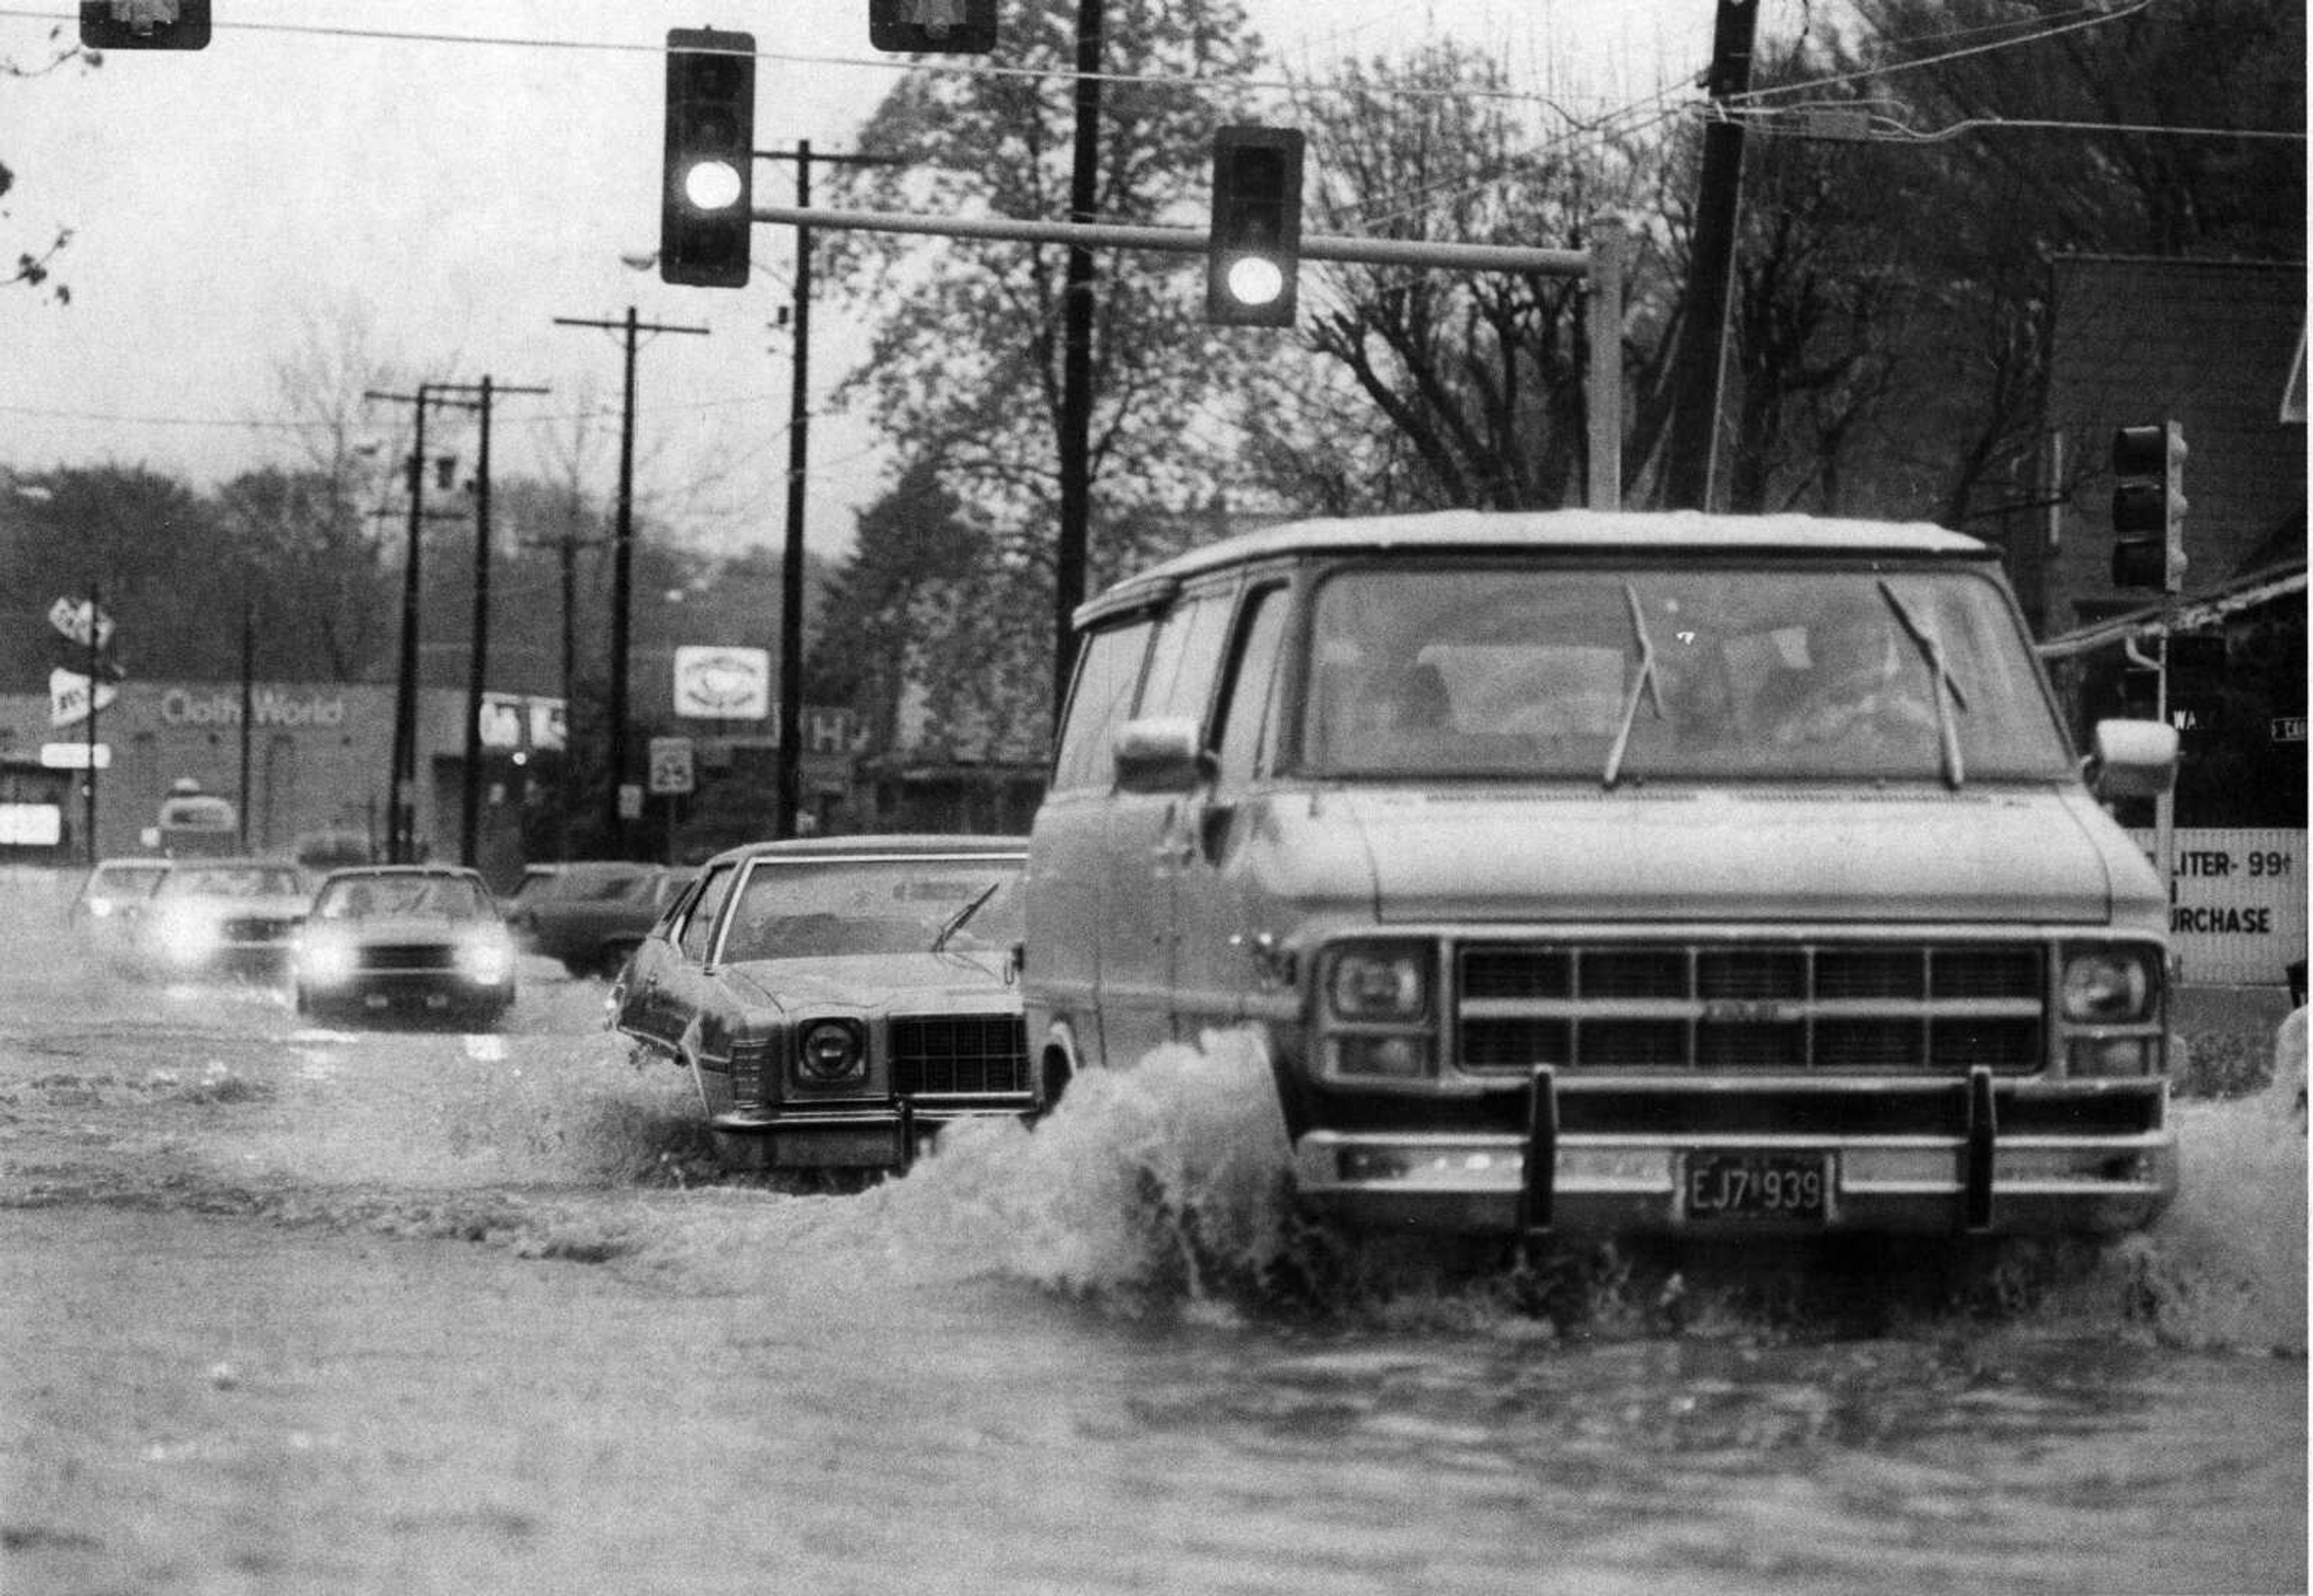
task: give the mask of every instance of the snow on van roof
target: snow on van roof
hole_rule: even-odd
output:
[[[1732,515],[1688,511],[1641,513],[1579,509],[1545,512],[1444,511],[1423,513],[1296,521],[1266,527],[1187,551],[1108,589],[1103,599],[1165,583],[1221,566],[1283,554],[1325,550],[1356,551],[1414,547],[1450,550],[1514,547],[1535,548],[1795,552],[1811,554],[1983,555],[1990,551],[1979,540],[1930,523],[1817,517],[1800,514]]]

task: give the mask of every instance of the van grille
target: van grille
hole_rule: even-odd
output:
[[[893,1070],[894,1090],[902,1096],[1024,1094],[1028,1091],[1028,1065],[1024,1019],[1016,1013],[901,1017],[892,1021]]]
[[[2045,1066],[2046,954],[2037,943],[1789,943],[1740,946],[1670,943],[1469,944],[1457,956],[1457,1040],[1461,1067],[1474,1074],[1524,1073],[1539,1065],[1621,1070],[1756,1070],[1964,1071],[1978,1064],[2010,1073]]]

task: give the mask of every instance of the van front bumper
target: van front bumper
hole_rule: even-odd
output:
[[[2124,1232],[2150,1225],[2176,1195],[2178,1161],[2163,1081],[2063,1083],[1995,1081],[1987,1071],[1944,1083],[1736,1082],[1569,1083],[1537,1074],[1523,1133],[1491,1129],[1311,1128],[1295,1144],[1297,1189],[1319,1210],[1358,1229],[1411,1228],[1466,1234],[1569,1232],[1710,1236],[1842,1232],[2017,1235]],[[1585,1102],[1591,1086],[1610,1109],[1659,1108],[1626,1124],[1600,1125]],[[1731,1188],[1764,1181],[1771,1201],[1731,1202]]]

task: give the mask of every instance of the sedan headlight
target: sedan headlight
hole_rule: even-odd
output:
[[[330,986],[348,979],[356,969],[356,947],[351,939],[339,934],[309,932],[297,944],[296,965],[300,979],[312,986]]]
[[[2161,985],[2157,950],[2128,946],[2095,946],[2067,949],[2062,990],[2062,1013],[2067,1022],[2080,1024],[2123,1024],[2141,1022],[2154,1017]]]
[[[864,1039],[857,1026],[852,1021],[824,1019],[805,1024],[796,1038],[796,1069],[799,1081],[811,1084],[831,1084],[865,1075],[866,1061]]]
[[[455,954],[458,969],[464,977],[479,985],[495,985],[506,981],[512,972],[514,954],[510,943],[503,929],[469,934],[459,941]]]
[[[181,963],[193,963],[213,952],[220,941],[219,925],[213,917],[191,908],[171,909],[154,917],[149,933],[154,945],[167,958]]]

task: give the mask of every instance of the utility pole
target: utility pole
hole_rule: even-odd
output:
[[[1074,660],[1073,613],[1086,597],[1091,492],[1089,443],[1092,390],[1091,345],[1095,303],[1094,261],[1087,243],[1073,239],[1069,245],[1065,279],[1063,374],[1060,439],[1060,522],[1055,557],[1054,667],[1052,712],[1056,727],[1065,699]],[[1092,224],[1096,218],[1100,81],[1103,50],[1104,0],[1078,0],[1070,221],[1079,227]]]
[[[84,821],[88,863],[92,868],[99,860],[97,826],[98,750],[98,698],[101,669],[101,590],[97,583],[92,579],[88,596],[86,665],[88,682],[88,711],[85,729]]]
[[[812,297],[812,228],[798,223],[792,317],[792,359],[785,534],[781,579],[780,665],[774,837],[785,838],[796,835],[801,807],[800,779],[801,705],[804,652],[805,535],[808,451],[810,311]],[[902,164],[897,158],[852,154],[814,153],[809,141],[799,141],[792,152],[752,152],[758,158],[796,161],[796,207],[803,212],[810,208],[810,171],[814,159],[827,164],[865,166]]]
[[[255,600],[244,595],[240,657],[241,680],[238,783],[238,847],[244,855],[250,852],[254,695],[253,690],[255,618]]]
[[[613,585],[611,625],[611,699],[606,756],[604,826],[610,855],[621,857],[625,855],[625,820],[619,800],[626,766],[630,630],[633,472],[637,354],[640,332],[708,335],[708,328],[639,322],[635,307],[629,306],[622,321],[554,317],[554,324],[622,330],[624,350],[621,439],[613,539]]]
[[[480,795],[481,759],[480,718],[485,686],[490,592],[491,514],[491,423],[494,395],[501,393],[544,394],[551,390],[542,387],[496,386],[488,373],[479,384],[438,384],[439,389],[478,393],[479,434],[477,474],[475,479],[475,556],[472,625],[462,765],[460,863],[469,868],[476,867]]]
[[[367,390],[364,399],[381,399],[414,406],[414,439],[408,462],[409,487],[408,536],[404,574],[400,659],[388,807],[388,862],[397,864],[413,863],[416,852],[417,744],[419,670],[422,540],[424,485],[426,416],[429,405],[471,409],[471,403],[438,397],[443,384],[420,383],[413,396]]]
[[[1741,119],[1725,114],[1726,101],[1748,92],[1758,0],[1717,0],[1712,61],[1703,83],[1717,112],[1705,129],[1684,326],[1677,355],[1664,481],[1666,507],[1708,510],[1714,464],[1725,338],[1737,242],[1745,134]]]
[[[570,731],[576,699],[576,551],[582,547],[598,547],[601,539],[579,538],[576,528],[583,508],[575,484],[571,495],[570,523],[558,538],[526,541],[525,548],[553,547],[558,550],[561,613],[559,668],[564,712],[564,742],[559,767],[559,806],[561,818],[558,831],[557,858],[566,860],[570,856],[570,822],[573,790]]]

